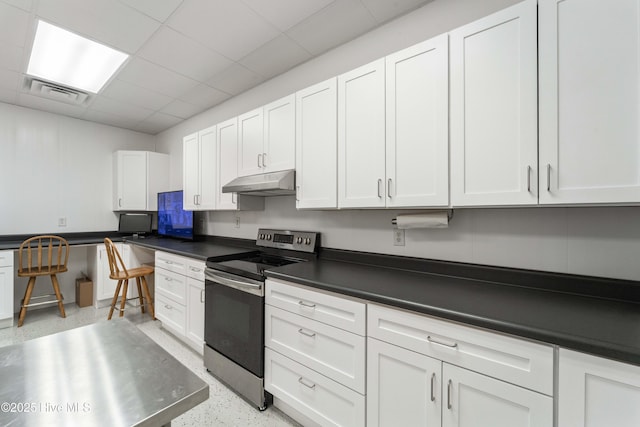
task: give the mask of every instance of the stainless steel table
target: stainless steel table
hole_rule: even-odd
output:
[[[0,425],[25,426],[61,425],[68,426],[154,426],[170,424],[171,420],[207,399],[209,395],[209,386],[124,318],[99,323],[35,339],[0,349]]]

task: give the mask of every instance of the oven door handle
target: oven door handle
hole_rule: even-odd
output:
[[[238,280],[227,276],[214,271],[207,270],[205,273],[205,278],[210,281],[248,293],[260,296],[264,296],[263,284],[256,281],[248,281],[251,279],[243,280]]]

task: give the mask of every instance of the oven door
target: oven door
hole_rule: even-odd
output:
[[[208,268],[205,274],[205,344],[262,379],[263,376],[264,362],[264,283]]]

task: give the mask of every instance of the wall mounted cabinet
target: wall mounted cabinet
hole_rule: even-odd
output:
[[[211,210],[215,208],[217,192],[216,179],[217,154],[216,127],[214,126],[187,136],[183,140],[183,205],[185,210]]]
[[[169,186],[169,155],[159,153],[143,151],[115,151],[114,156],[114,198],[113,211],[157,211],[157,193],[168,190]]]
[[[450,32],[451,66],[451,204],[457,206],[526,205],[537,204],[537,34],[536,28],[537,13],[535,0],[527,0]]]

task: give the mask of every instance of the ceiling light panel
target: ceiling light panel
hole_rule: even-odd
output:
[[[27,74],[72,87],[94,93],[98,93],[104,85],[120,67],[128,57],[128,55],[45,22],[39,21],[28,67]]]

